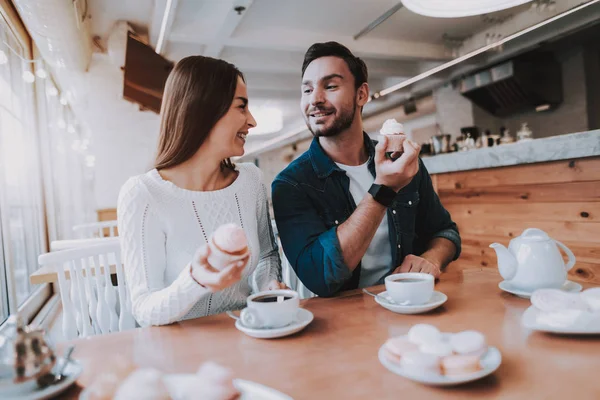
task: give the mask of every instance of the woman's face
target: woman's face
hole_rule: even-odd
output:
[[[217,123],[210,132],[207,143],[216,153],[220,154],[222,159],[244,155],[244,146],[249,129],[256,126],[256,122],[248,108],[248,101],[247,88],[245,83],[239,76],[233,101],[228,111]]]

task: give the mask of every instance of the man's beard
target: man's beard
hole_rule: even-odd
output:
[[[356,101],[352,106],[347,108],[341,108],[339,115],[335,118],[333,122],[330,126],[326,128],[321,125],[317,125],[317,127],[313,128],[309,121],[310,121],[309,117],[305,119],[307,126],[311,132],[315,137],[334,137],[338,135],[342,132],[350,128],[354,120],[355,115],[356,111]]]

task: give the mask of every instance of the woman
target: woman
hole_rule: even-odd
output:
[[[250,162],[235,166],[229,158],[243,155],[246,136],[256,122],[248,109],[247,89],[242,73],[234,66],[222,60],[193,55],[178,62],[168,78],[162,103],[159,145],[154,169],[145,174],[130,178],[121,189],[118,204],[118,224],[126,272],[126,279],[131,298],[133,315],[141,326],[158,325],[243,308],[247,297],[253,291],[280,288],[281,265],[272,232],[265,188],[260,170]],[[207,261],[209,238],[214,230],[225,223],[235,223],[243,228],[248,239],[251,256],[218,272]]]

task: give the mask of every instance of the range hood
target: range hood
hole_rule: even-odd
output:
[[[498,117],[505,117],[519,113],[533,111],[539,108],[546,110],[554,108],[560,104],[563,99],[561,67],[551,52],[532,52],[478,72],[461,80],[459,85],[461,94],[483,109]]]

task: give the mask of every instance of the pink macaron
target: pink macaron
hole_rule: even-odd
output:
[[[214,268],[220,270],[237,261],[245,258],[248,254],[248,243],[246,235],[242,228],[235,224],[225,224],[216,229],[209,240],[210,253],[208,257],[209,264]]]

